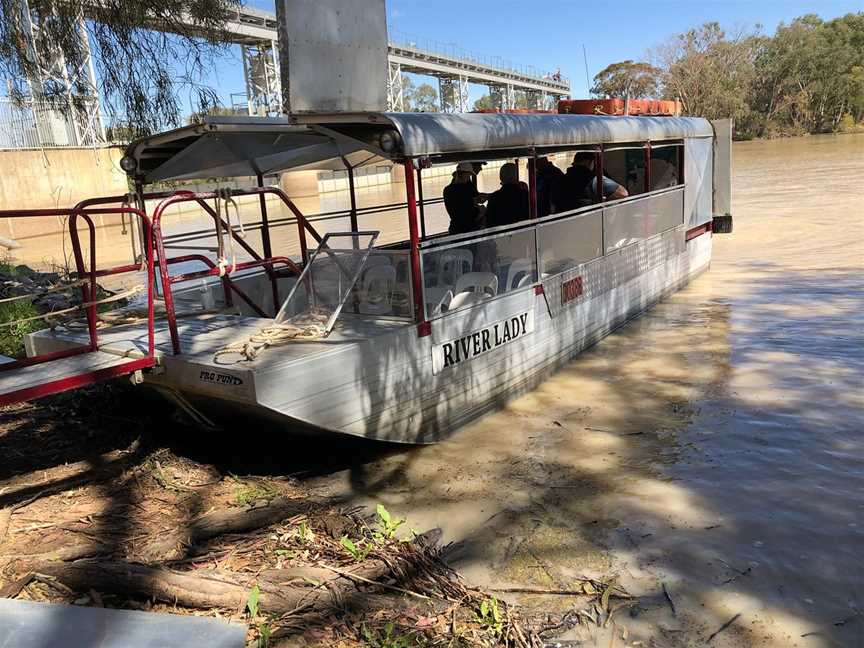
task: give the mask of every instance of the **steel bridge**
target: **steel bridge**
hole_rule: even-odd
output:
[[[542,74],[530,67],[520,67],[496,57],[479,57],[460,50],[453,44],[421,42],[392,33],[388,47],[389,69],[387,85],[388,110],[402,111],[407,108],[403,74],[407,72],[434,77],[438,79],[440,107],[443,112],[469,112],[469,83],[487,85],[494,109],[516,109],[520,95],[524,96],[523,106],[533,109],[550,109],[556,100],[570,93],[569,81],[558,73]],[[0,137],[0,147],[25,145],[30,139],[39,140],[37,146],[94,145],[105,141],[94,67],[89,59],[81,70],[70,70],[59,50],[54,61],[42,61],[38,78],[28,79],[32,104],[28,116],[18,116],[16,121],[32,123],[25,137],[10,137],[9,144]],[[238,10],[225,27],[225,41],[240,45],[246,88],[242,103],[234,106],[252,115],[272,115],[281,113],[281,87],[279,70],[277,18],[274,13],[246,7]],[[71,91],[73,80],[84,80],[91,94],[83,104],[85,114],[76,114],[70,119],[63,118],[57,111],[40,107],[39,96],[46,83],[63,84]],[[34,42],[40,26],[32,13],[25,10]],[[82,15],[80,33],[89,52],[87,32]],[[1,104],[0,122],[5,121]]]

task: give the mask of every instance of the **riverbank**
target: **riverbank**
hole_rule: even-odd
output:
[[[325,497],[294,477],[261,472],[260,449],[217,443],[213,463],[193,460],[173,444],[174,435],[196,436],[195,432],[171,421],[170,412],[156,402],[146,409],[133,388],[116,384],[1,410],[0,420],[0,598],[211,616],[249,625],[249,646],[358,645],[392,648],[432,644],[535,647],[568,629],[592,637],[638,603],[615,581],[584,577],[569,583],[569,608],[556,614],[527,615],[496,594],[471,587],[446,565],[450,548],[440,546],[440,529],[417,533],[379,504],[373,514],[338,497]],[[247,463],[258,467],[258,474],[237,474]],[[117,413],[147,410],[143,418]]]

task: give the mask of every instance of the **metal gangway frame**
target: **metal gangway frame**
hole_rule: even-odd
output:
[[[63,392],[156,367],[159,363],[156,345],[156,301],[161,291],[173,355],[182,354],[173,290],[177,284],[214,277],[220,277],[227,306],[231,307],[235,295],[259,316],[265,318],[274,318],[281,305],[277,279],[288,276],[299,276],[309,259],[308,234],[319,245],[323,239],[289,197],[278,187],[259,186],[243,190],[198,192],[183,190],[95,197],[80,202],[72,208],[46,209],[0,210],[0,219],[21,218],[67,217],[75,268],[69,288],[81,287],[81,303],[76,309],[84,312],[89,343],[41,354],[0,364],[0,407]],[[98,279],[109,276],[145,272],[147,346],[142,358],[129,358],[100,351],[98,323]],[[225,234],[253,259],[239,262],[235,258],[225,266],[202,254],[186,254],[168,257],[163,233],[163,218],[169,206],[193,201],[212,218],[220,248]],[[96,230],[92,216],[131,216],[140,222],[141,258],[134,263],[97,269]],[[259,195],[263,254],[254,249],[232,225],[206,201],[211,200],[233,200],[233,196],[250,196]],[[297,223],[301,257],[300,264],[286,256],[273,256],[265,198],[273,194],[287,206]],[[272,285],[273,310],[268,312],[264,305],[255,303],[232,279],[232,273],[262,267]],[[171,265],[196,261],[205,266],[204,270],[173,275],[168,271]],[[82,220],[87,228],[88,254],[86,259],[78,229]],[[151,217],[147,215],[145,205],[147,200],[159,200]],[[15,298],[28,299],[31,295],[22,295]]]

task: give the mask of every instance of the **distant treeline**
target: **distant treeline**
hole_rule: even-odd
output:
[[[647,62],[624,61],[612,64],[595,76],[592,94],[604,97],[658,97],[681,100],[686,114],[715,118],[734,117],[737,137],[744,138],[845,131],[864,129],[864,12],[849,14],[827,22],[812,14],[797,18],[789,25],[781,24],[773,36],[762,35],[760,27],[731,34],[724,31],[717,22],[711,22],[677,35],[647,53]]]

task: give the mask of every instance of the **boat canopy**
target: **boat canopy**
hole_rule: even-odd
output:
[[[673,117],[627,117],[561,114],[444,113],[342,113],[338,114],[307,114],[288,117],[207,117],[200,123],[138,140],[128,146],[121,166],[133,177],[145,183],[172,180],[263,175],[289,170],[309,169],[332,170],[362,166],[407,158],[428,157],[433,162],[443,163],[479,153],[486,159],[550,152],[580,146],[641,141],[713,137],[710,121],[699,118]]]

